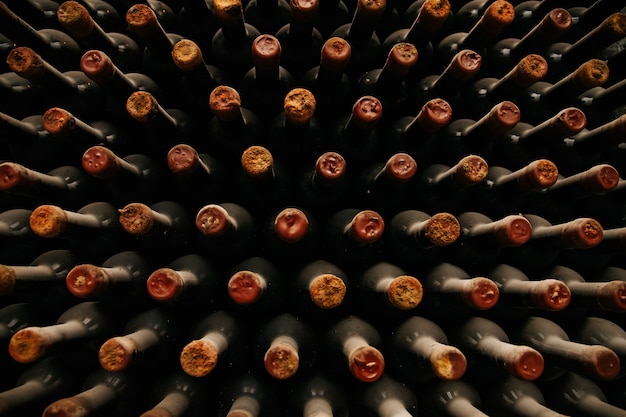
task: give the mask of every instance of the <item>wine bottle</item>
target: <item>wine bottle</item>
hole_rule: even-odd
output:
[[[506,29],[505,33],[507,36],[520,37],[524,36],[527,33],[536,25],[552,10],[556,8],[566,8],[570,5],[559,0],[524,0],[515,5],[515,18],[512,24]]]
[[[254,39],[251,46],[252,56],[254,66],[245,73],[239,84],[239,91],[241,95],[242,102],[246,103],[246,107],[261,118],[273,118],[283,110],[283,102],[288,92],[292,90],[295,84],[294,77],[289,69],[284,66],[284,46],[280,39],[268,34],[263,34]]]
[[[216,294],[218,285],[215,267],[203,257],[197,254],[188,254],[177,257],[166,266],[152,271],[147,279],[146,286],[149,296],[160,303],[177,305],[179,311],[183,311],[187,308],[193,308],[200,304],[208,308],[217,304]]]
[[[0,111],[11,114],[12,116],[20,119],[30,116],[34,113],[43,113],[50,105],[49,96],[43,87],[32,82],[10,70],[6,62],[7,58],[12,50],[18,46],[18,45],[0,35],[0,57],[1,61],[0,74]]]
[[[567,39],[578,39],[597,26],[608,16],[613,13],[621,11],[622,7],[605,0],[600,0],[587,5],[581,5],[569,8],[573,22],[572,29],[567,35]]]
[[[180,364],[184,372],[192,377],[199,378],[211,375],[223,375],[227,372],[241,369],[243,365],[248,365],[247,356],[244,352],[247,345],[244,333],[245,329],[241,327],[241,323],[234,319],[231,313],[220,310],[209,314],[198,321],[191,333],[191,340],[182,349],[180,355]]]
[[[455,380],[451,381],[439,381],[422,395],[418,397],[419,408],[420,412],[426,412],[430,415],[443,416],[454,415],[460,415],[480,417],[487,417],[486,413],[482,411],[482,400],[477,388],[463,380]]]
[[[142,52],[138,44],[130,37],[122,33],[116,32],[107,32],[101,27],[99,23],[92,18],[87,8],[76,1],[65,1],[59,5],[57,12],[57,17],[61,25],[81,46],[81,50],[94,49],[101,50],[109,55],[122,71],[127,72],[136,71],[141,68],[142,60]]]
[[[120,223],[123,229],[137,239],[137,246],[140,250],[149,252],[154,256],[172,256],[189,252],[193,227],[193,220],[185,207],[173,201],[161,201],[149,206],[142,203],[130,203],[119,210],[120,216]]]
[[[401,382],[386,375],[385,374],[382,378],[366,386],[362,391],[361,395],[362,407],[368,410],[371,415],[382,417],[391,415],[405,417],[413,417],[417,416],[417,400],[414,393],[408,386]]]
[[[115,0],[107,2],[100,0],[80,0],[81,4],[85,7],[96,22],[107,32],[124,30],[124,18],[118,13],[118,9],[122,9],[121,5],[116,4]],[[153,4],[157,4],[161,2],[149,2]],[[163,9],[167,9],[164,5]],[[165,14],[165,10],[164,11],[163,15]]]
[[[38,361],[47,356],[52,356],[53,352],[63,349],[66,353],[71,342],[80,343],[80,348],[85,349],[89,343],[97,344],[100,339],[108,337],[116,330],[116,319],[108,307],[99,302],[84,302],[72,306],[63,312],[56,321],[56,323],[39,327],[26,327],[16,332],[11,338],[9,345],[9,353],[14,360],[21,363],[30,363]]]
[[[285,25],[289,23],[291,18],[290,2],[285,0],[250,0],[244,7],[244,17],[246,22],[258,29],[260,33],[274,34]]]
[[[451,345],[446,334],[436,322],[423,317],[415,315],[406,319],[394,330],[388,343],[390,352],[386,355],[389,373],[396,375],[404,380],[414,383],[429,383],[435,380],[457,380],[463,377],[467,368],[467,360],[464,354],[458,347]]]
[[[584,317],[571,332],[573,340],[581,343],[595,345],[602,345],[614,351],[620,359],[620,364],[621,365],[626,358],[626,331],[617,323],[605,318],[589,316],[591,317]],[[620,366],[620,371],[619,378],[623,377],[625,370]]]
[[[37,27],[60,29],[56,16],[56,11],[60,5],[56,2],[51,0],[28,0],[26,1],[11,5],[13,12],[25,19]]]
[[[266,322],[260,330],[257,339],[257,356],[262,356],[263,366],[268,375],[277,380],[294,380],[297,376],[305,374],[315,363],[317,346],[312,331],[309,326],[297,317],[289,313],[283,313]]]
[[[240,415],[248,415],[254,417],[259,417],[263,415],[271,415],[278,412],[279,405],[275,404],[273,400],[274,387],[266,380],[270,378],[262,375],[247,372],[234,377],[221,391],[217,403],[217,416],[222,417],[232,417]]]
[[[265,227],[264,234],[264,247],[268,258],[281,263],[283,269],[295,269],[307,262],[314,260],[319,252],[320,241],[317,220],[309,212],[297,207],[286,207],[271,216]]]
[[[513,332],[512,339],[535,348],[545,357],[546,371],[542,377],[545,381],[552,381],[567,371],[571,371],[580,373],[595,380],[608,381],[615,379],[620,371],[620,365],[619,358],[615,352],[605,346],[593,344],[586,344],[572,341],[562,328],[552,320],[540,317],[529,317]]]
[[[110,338],[101,345],[98,354],[98,358],[100,365],[105,371],[118,372],[126,370],[132,367],[145,367],[149,369],[157,363],[161,366],[167,367],[168,361],[176,357],[172,354],[175,347],[177,335],[183,332],[182,326],[167,313],[155,307],[135,315],[130,318],[119,335]]]
[[[332,379],[328,376],[320,373],[316,373],[306,378],[300,383],[289,390],[291,401],[292,403],[289,409],[295,415],[309,416],[310,415],[327,415],[337,417],[346,417],[349,412],[349,406],[348,401],[345,396],[345,390],[341,387]]]
[[[60,249],[67,247],[63,243],[55,240],[46,239],[39,236],[30,228],[30,218],[32,210],[23,208],[7,209],[0,212],[0,243],[3,248],[2,253],[0,253],[0,262],[7,263],[30,263],[34,258],[47,250]]]
[[[153,388],[153,394],[156,398],[154,402],[150,404],[150,408],[139,416],[142,417],[159,417],[163,416],[176,417],[181,417],[187,413],[191,413],[209,405],[208,399],[204,396],[203,389],[208,388],[202,382],[190,377],[179,371],[157,382]]]
[[[181,7],[178,16],[177,22],[180,29],[180,34],[189,39],[192,39],[199,44],[203,51],[210,52],[211,44],[212,39],[220,26],[220,21],[217,16],[213,2],[207,2],[203,0],[181,0]]]
[[[515,343],[511,341],[505,330],[492,320],[479,317],[472,317],[467,320],[457,329],[450,333],[451,342],[460,347],[467,357],[468,365],[466,375],[469,380],[478,382],[493,381],[501,377],[506,373],[517,378],[528,381],[533,381],[541,377],[544,370],[544,359],[541,353],[531,345],[524,343]]]
[[[371,325],[367,322],[356,316],[350,315],[334,324],[328,331],[327,335],[329,348],[335,353],[342,356],[343,360],[351,374],[356,380],[367,383],[372,383],[379,379],[383,375],[385,367],[385,359],[379,348],[382,343],[382,339],[378,331]]]

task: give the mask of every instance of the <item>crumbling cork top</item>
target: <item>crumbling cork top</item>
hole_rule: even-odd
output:
[[[17,47],[12,49],[7,58],[6,62],[10,70],[14,72],[18,75],[31,81],[38,80],[46,71],[45,63],[41,57],[32,49],[27,47]]]
[[[44,129],[53,135],[63,135],[68,133],[75,127],[75,119],[71,113],[58,107],[54,107],[47,110],[43,115],[42,122]]]
[[[131,94],[127,100],[126,105],[126,109],[129,115],[138,122],[147,123],[153,118],[158,111],[158,103],[154,97],[148,91],[136,91]]]
[[[442,212],[434,214],[427,222],[425,231],[424,232],[424,237],[428,239],[433,245],[440,246],[446,246],[455,242],[460,237],[460,225],[456,217],[449,213]]]
[[[286,94],[283,106],[286,120],[291,124],[297,126],[304,125],[310,121],[314,115],[316,107],[316,98],[310,90],[303,88],[294,88]]]
[[[440,29],[447,19],[450,14],[451,6],[448,0],[426,0],[423,4],[418,14],[417,19],[419,25],[421,29],[429,33],[433,33]]]
[[[42,237],[51,238],[61,235],[68,225],[67,215],[63,209],[57,206],[49,205],[41,205],[32,211],[30,218],[30,227],[34,233]]]
[[[320,60],[320,67],[332,72],[337,73],[344,71],[351,57],[351,46],[345,39],[338,37],[332,37],[326,40],[322,48]]]
[[[586,91],[592,88],[600,86],[607,82],[609,77],[609,67],[605,61],[598,59],[591,59],[584,63],[574,72],[572,82],[577,89],[582,92]]]
[[[238,92],[232,87],[221,85],[212,90],[209,99],[209,103],[211,110],[216,117],[221,120],[226,122],[235,120],[240,116],[241,98]]]
[[[346,292],[346,283],[339,277],[332,274],[323,274],[314,278],[311,282],[309,288],[311,299],[315,305],[323,309],[330,309],[338,307],[343,302]]]
[[[194,41],[187,39],[182,39],[173,46],[171,54],[174,64],[180,69],[184,71],[190,71],[202,64],[203,60],[202,52],[198,45]]]
[[[73,36],[79,38],[84,38],[90,35],[94,28],[95,24],[86,7],[75,1],[65,1],[57,8],[57,18],[60,24]]]

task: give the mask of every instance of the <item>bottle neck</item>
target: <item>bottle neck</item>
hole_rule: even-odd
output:
[[[187,410],[190,406],[190,401],[187,396],[180,392],[171,392],[166,395],[153,409],[161,409],[167,412],[169,417],[182,417]]]
[[[302,417],[333,417],[333,413],[332,406],[329,401],[325,398],[321,397],[314,397],[308,399],[305,403],[303,409]]]
[[[471,401],[466,398],[460,397],[456,397],[446,403],[445,408],[448,414],[453,417],[487,417],[488,415],[484,413],[475,406]]]
[[[511,405],[512,411],[521,416],[536,417],[566,417],[566,416],[555,411],[538,402],[536,399],[527,395],[521,395]]]
[[[3,410],[12,410],[24,404],[28,404],[35,401],[40,398],[42,398],[47,394],[48,390],[45,384],[39,380],[31,380],[8,390],[0,393],[0,400],[3,406]]]

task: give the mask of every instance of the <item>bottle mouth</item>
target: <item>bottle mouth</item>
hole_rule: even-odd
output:
[[[383,375],[385,367],[385,362],[383,354],[379,350],[372,346],[361,346],[351,353],[349,358],[350,370],[353,376],[357,379],[363,382],[373,382],[379,379]]]

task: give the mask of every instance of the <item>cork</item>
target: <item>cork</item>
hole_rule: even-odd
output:
[[[309,221],[305,213],[301,209],[289,207],[291,208],[286,208],[279,212],[274,221],[274,229],[279,239],[288,243],[294,243],[299,241],[306,236],[309,229]]]
[[[185,373],[191,376],[199,378],[210,374],[214,369],[218,363],[219,353],[216,347],[211,343],[202,339],[192,341],[184,347],[180,355],[180,364]]]
[[[66,30],[73,36],[77,38],[85,38],[91,34],[95,26],[94,20],[91,17],[87,8],[75,1],[65,1],[57,8],[57,17],[58,21],[61,25]]]
[[[598,59],[592,59],[583,63],[573,74],[572,83],[578,91],[583,92],[595,87],[601,86],[609,80],[609,67],[605,61]]]
[[[499,243],[504,247],[515,247],[523,245],[530,240],[532,233],[532,227],[529,221],[521,215],[509,215],[498,221],[494,230],[494,234]]]
[[[446,69],[456,80],[465,81],[470,79],[477,75],[482,63],[482,58],[480,54],[474,51],[467,49],[465,49],[460,51],[455,55]]]
[[[515,346],[513,349],[514,355],[513,359],[505,364],[505,369],[512,375],[517,378],[528,381],[533,381],[539,378],[542,374],[544,370],[544,360],[542,355],[536,350],[527,346]]]
[[[434,353],[430,357],[431,368],[436,376],[442,380],[457,380],[463,377],[467,368],[467,360],[464,354],[456,347],[448,345],[441,345],[436,348]]]
[[[383,13],[386,7],[386,0],[358,0],[356,6],[356,13],[360,15],[369,19],[374,20],[380,17]]]
[[[451,6],[449,0],[426,0],[423,4],[418,14],[417,19],[420,28],[427,33],[433,33],[440,29],[441,27],[449,17],[451,10]]]
[[[598,293],[598,302],[602,308],[609,311],[622,312],[626,312],[626,281],[615,280],[604,283]]]
[[[599,29],[610,34],[614,35],[615,41],[619,40],[626,36],[626,13],[618,12],[613,14],[604,20],[600,25]]]
[[[572,248],[590,248],[596,246],[602,241],[603,235],[603,229],[601,225],[597,220],[590,218],[580,218],[564,224],[563,239],[567,247]]]
[[[265,291],[265,280],[258,274],[251,271],[243,270],[245,271],[239,271],[232,275],[228,282],[227,288],[229,296],[236,304],[242,305],[246,305],[254,303],[260,300]]]
[[[599,164],[586,171],[583,176],[582,183],[584,188],[594,194],[602,194],[613,190],[619,183],[620,179],[618,171],[613,166],[606,164]]]
[[[313,118],[316,107],[316,101],[312,92],[304,88],[294,88],[286,94],[283,105],[285,117],[287,122],[295,126],[299,126],[307,124]]]
[[[563,138],[575,135],[585,128],[587,122],[585,114],[581,110],[571,107],[563,110],[551,119],[550,126],[556,134]]]
[[[519,177],[518,181],[523,188],[529,191],[537,191],[545,189],[553,185],[558,179],[558,168],[553,162],[546,159],[539,159],[532,162],[523,168],[524,174]]]
[[[68,398],[64,398],[53,402],[45,408],[42,417],[84,417],[92,414],[92,408],[88,400],[77,397],[72,397]]]
[[[116,67],[108,55],[101,51],[95,50],[89,50],[82,55],[80,62],[80,68],[89,78],[100,84],[106,83],[113,78],[116,72]]]
[[[299,367],[299,357],[297,348],[289,343],[283,342],[273,343],[273,344],[266,352],[264,358],[264,366],[269,375],[276,379],[284,380],[294,376]]]
[[[138,122],[145,123],[149,122],[155,116],[158,111],[158,104],[155,98],[148,91],[136,91],[131,94],[127,100],[126,105],[126,109],[129,115]]]
[[[155,223],[154,213],[150,207],[142,203],[131,203],[119,210],[119,220],[122,227],[125,231],[134,236],[141,236],[145,235],[151,231]]]
[[[41,329],[37,327],[27,327],[16,332],[10,339],[8,349],[10,356],[16,361],[23,364],[32,363],[40,359],[46,354],[49,344]]]
[[[393,307],[402,310],[410,310],[416,307],[421,303],[423,296],[423,288],[421,282],[415,277],[406,275],[402,275],[394,278],[389,287],[386,293],[387,298]]]
[[[380,100],[373,96],[363,96],[356,101],[352,109],[352,122],[358,127],[362,129],[372,129],[377,125],[382,118],[383,110]]]
[[[110,281],[109,276],[99,267],[89,264],[82,264],[76,266],[70,270],[66,277],[66,287],[71,294],[80,298],[86,298],[95,297],[105,292],[109,285]]]
[[[214,115],[220,120],[227,122],[235,120],[240,117],[241,98],[238,92],[234,88],[226,86],[219,86],[212,90],[209,99],[210,108]]]
[[[198,153],[192,146],[185,144],[177,144],[168,151],[167,158],[168,169],[175,175],[182,176],[191,175],[200,165],[200,161]]]
[[[92,146],[83,154],[82,161],[82,166],[85,171],[96,178],[103,179],[109,179],[114,178],[121,169],[121,164],[116,155],[109,149],[102,146]]]
[[[282,50],[279,40],[274,36],[267,34],[261,34],[253,40],[251,48],[253,61],[256,68],[262,70],[269,70],[279,68]]]
[[[175,300],[183,291],[185,286],[184,280],[178,272],[170,268],[160,268],[150,274],[146,284],[147,291],[150,297],[159,302],[166,302]]]
[[[324,182],[331,182],[340,179],[345,175],[347,166],[344,158],[338,152],[329,151],[321,155],[317,160],[315,166],[315,175],[322,179]]]
[[[226,25],[230,25],[235,24],[243,20],[243,8],[241,0],[214,0],[214,9],[216,16],[222,24]]]
[[[460,160],[455,167],[454,180],[465,186],[473,186],[483,181],[488,173],[488,164],[482,157],[475,155],[468,155]]]
[[[593,378],[602,381],[608,381],[616,379],[618,377],[620,370],[620,360],[616,353],[612,350],[604,346],[598,345],[588,345],[583,351],[581,355],[584,359],[582,364],[585,372]]]
[[[536,308],[548,311],[559,311],[565,309],[569,304],[571,300],[571,290],[561,281],[553,279],[545,279],[538,282],[536,286],[533,287],[531,294],[531,298]]]
[[[134,342],[130,339],[126,337],[114,337],[103,343],[98,352],[98,359],[102,368],[108,371],[117,372],[127,369],[133,362],[137,349]]]
[[[546,60],[541,55],[535,54],[530,54],[523,57],[513,69],[512,78],[517,86],[520,88],[528,88],[533,84],[543,79],[548,74],[548,65]]]
[[[309,288],[311,299],[316,306],[323,309],[330,309],[338,307],[343,302],[346,292],[346,286],[344,281],[338,276],[331,274],[323,274],[314,278],[311,282]]]
[[[394,181],[400,183],[407,182],[414,178],[418,168],[417,163],[413,157],[406,153],[396,153],[390,157],[385,166],[385,174]]]
[[[144,4],[134,4],[127,10],[125,18],[130,30],[138,35],[142,38],[148,38],[161,30],[161,26],[155,13],[150,7]]]
[[[443,99],[439,98],[429,100],[427,103],[426,102],[416,117],[417,121],[422,128],[424,130],[428,133],[435,133],[450,123],[452,119],[452,109],[449,103]]]
[[[184,71],[191,71],[200,66],[203,62],[203,56],[200,47],[193,41],[189,39],[183,39],[177,42],[176,42],[172,49],[171,55],[174,63],[178,68]]]
[[[455,242],[460,235],[460,225],[456,217],[449,213],[442,212],[433,215],[428,221],[423,235],[435,246],[446,246]]]
[[[512,23],[515,17],[515,13],[514,6],[506,0],[495,0],[485,11],[480,21],[481,24],[485,32],[491,35],[497,35],[507,26]]]
[[[30,227],[34,233],[41,237],[50,238],[58,237],[66,228],[68,224],[67,216],[64,210],[57,206],[49,205],[42,205],[34,209],[30,217]]]
[[[27,189],[35,183],[30,177],[29,170],[25,167],[19,164],[11,162],[5,162],[0,165],[0,190],[7,192],[15,192],[21,189]]]
[[[320,66],[326,70],[335,73],[343,72],[346,68],[351,58],[351,46],[345,39],[338,37],[331,37],[325,41],[322,47],[320,61]]]
[[[371,244],[379,240],[382,236],[384,232],[385,224],[384,220],[380,214],[372,210],[362,210],[355,215],[350,224],[349,233],[350,238],[360,245],[366,245]]]
[[[0,264],[0,296],[4,296],[12,293],[17,279],[16,278],[15,271],[11,268],[7,266]]]
[[[403,42],[402,43],[398,43],[393,46],[388,55],[385,65],[389,71],[398,76],[405,76],[409,73],[410,69],[416,65],[418,61],[418,50],[412,43]]]
[[[256,145],[249,147],[242,153],[241,160],[241,164],[244,171],[247,175],[254,178],[265,177],[272,174],[274,161],[272,155],[268,149],[262,146]]]
[[[220,206],[215,204],[210,204],[200,209],[196,218],[195,224],[198,230],[205,236],[214,238],[221,236],[229,231],[232,226],[228,212]]]
[[[316,17],[319,6],[319,0],[290,0],[290,9],[292,20],[296,22],[305,22],[310,21]]]
[[[58,107],[54,107],[45,111],[42,118],[42,127],[52,135],[66,135],[74,128],[76,120],[71,113]]]
[[[490,279],[483,277],[475,277],[465,281],[468,289],[462,293],[462,297],[465,304],[472,309],[477,310],[487,310],[495,306],[499,299],[499,290],[497,285]]]
[[[35,81],[45,74],[46,70],[45,63],[42,59],[33,49],[26,47],[17,47],[12,49],[7,58],[6,62],[10,70],[14,72],[18,75],[30,81]]]
[[[379,379],[383,374],[385,366],[384,356],[379,350],[371,346],[361,346],[351,353],[348,359],[350,371],[354,377],[360,381],[370,383]]]
[[[504,101],[495,105],[490,111],[487,116],[486,125],[490,133],[497,134],[497,135],[505,133],[517,125],[521,118],[521,112],[515,103],[508,101]]]

